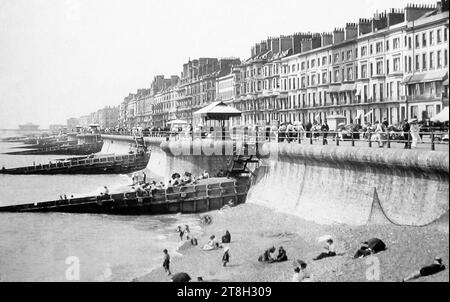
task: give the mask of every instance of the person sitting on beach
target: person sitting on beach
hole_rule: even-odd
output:
[[[372,238],[367,241],[363,242],[361,246],[357,251],[354,256],[355,259],[365,257],[385,250],[387,248],[386,247],[385,243],[381,240],[377,238]]]
[[[313,278],[309,271],[307,269],[307,264],[303,261],[300,260],[296,262],[298,262],[298,266],[297,264],[294,269],[294,273],[293,277],[292,282],[312,282],[313,280]]]
[[[442,262],[442,259],[439,257],[435,257],[434,263],[430,265],[422,267],[420,270],[403,279],[403,283],[410,280],[417,279],[423,276],[427,276],[435,274],[445,270],[445,266]]]
[[[258,259],[259,262],[263,262],[272,263],[274,262],[274,260],[271,256],[271,253],[274,253],[276,250],[274,246],[272,246],[272,247],[266,250],[263,255],[261,255]]]
[[[225,235],[222,236],[222,243],[230,243],[231,241],[231,235],[229,231],[227,230],[226,229]]]
[[[319,254],[317,257],[313,258],[313,260],[319,260],[327,257],[331,257],[336,256],[335,246],[332,239],[331,238],[327,240],[326,239],[325,251]]]
[[[203,250],[212,250],[217,248],[220,247],[218,244],[215,239],[215,235],[211,235],[210,238],[209,242],[205,245],[204,244]]]
[[[276,260],[278,262],[283,262],[288,260],[287,254],[283,247],[281,246],[279,249],[278,254]]]
[[[229,262],[230,254],[229,249],[231,249],[227,246],[224,251],[223,257],[222,258],[223,266],[225,267]]]

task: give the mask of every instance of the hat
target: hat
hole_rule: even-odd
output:
[[[437,260],[440,264],[442,261],[442,259],[440,257],[436,256],[435,259],[436,262]]]

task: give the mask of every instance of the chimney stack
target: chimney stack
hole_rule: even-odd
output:
[[[387,27],[387,17],[386,12],[381,12],[383,13],[376,13],[372,19],[372,31],[374,32],[383,29]]]
[[[337,44],[344,41],[345,36],[343,28],[335,28],[333,32],[333,44]]]
[[[321,36],[321,43],[323,47],[329,45],[333,43],[333,37],[332,33],[322,33]]]
[[[401,23],[405,21],[405,15],[403,10],[395,9],[391,9],[388,14],[387,17],[387,22],[388,26],[390,26]]]
[[[303,39],[310,38],[312,37],[311,33],[294,33],[294,34],[292,37],[293,43],[292,41],[293,49],[293,54],[296,54],[301,52],[301,42]]]
[[[362,35],[369,33],[372,31],[372,27],[371,22],[369,19],[365,19],[361,18],[359,19],[358,28],[358,34],[359,36]]]
[[[436,7],[432,5],[426,6],[428,5],[418,4],[408,4],[406,8],[405,9],[405,18],[408,22],[416,20],[421,17],[425,14],[429,12],[433,11],[437,8]]]
[[[346,23],[345,32],[345,40],[347,41],[356,38],[358,33],[358,27],[356,23]]]

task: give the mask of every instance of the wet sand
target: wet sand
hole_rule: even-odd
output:
[[[358,226],[338,225],[321,225],[253,204],[244,204],[233,208],[206,213],[212,217],[212,224],[203,226],[201,234],[193,234],[198,238],[199,246],[193,246],[188,242],[181,245],[178,252],[183,255],[175,258],[172,254],[171,273],[186,272],[195,280],[200,276],[206,281],[261,282],[282,282],[291,281],[293,273],[293,259],[300,259],[305,261],[316,282],[353,282],[376,281],[367,279],[375,262],[369,258],[351,259],[362,241],[375,237],[382,239],[387,244],[387,250],[375,255],[380,265],[379,281],[398,282],[421,267],[432,263],[435,256],[440,256],[447,268],[449,261],[448,215],[438,223],[425,227],[401,227],[390,224]],[[230,262],[227,267],[222,267],[223,248],[206,252],[201,249],[208,241],[209,236],[214,234],[219,240],[227,229],[231,234],[230,253]],[[258,256],[271,246],[283,246],[289,258],[288,262],[267,264],[257,262]],[[311,260],[323,250],[323,243],[318,243],[317,238],[326,234],[333,235],[338,256],[315,261]],[[135,281],[168,282],[170,278],[161,267]],[[421,278],[416,281],[449,282],[449,270],[447,269],[435,275]]]

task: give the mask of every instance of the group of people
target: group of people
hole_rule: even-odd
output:
[[[276,247],[272,246],[263,253],[258,259],[259,262],[271,263],[278,262],[283,262],[288,260],[287,254],[285,249],[281,246],[279,247],[277,256],[272,258],[272,254],[276,252]]]
[[[313,123],[309,122],[305,124],[300,122],[290,123],[292,122],[283,123],[278,127],[274,125],[270,129],[272,136],[277,137],[278,142],[282,142],[285,141],[289,143],[305,137],[308,138],[318,138],[320,133],[322,132],[325,143],[327,143],[327,133],[329,130],[329,126],[325,120],[322,124],[316,121]],[[266,131],[267,138],[270,134],[269,131]]]
[[[380,238],[372,238],[362,243],[352,258],[356,259],[370,256],[386,250],[386,245]],[[203,248],[203,250],[215,250],[223,247],[222,244],[227,244],[224,248],[224,252],[222,256],[222,266],[227,266],[230,261],[230,251],[231,233],[227,230],[220,244],[216,239],[215,235],[211,235],[208,242]],[[404,282],[438,273],[446,269],[445,265],[440,257],[435,257],[434,263],[423,267],[417,271],[411,274],[402,280]],[[292,282],[310,282],[314,281],[313,276],[309,270],[306,262],[302,260],[297,259],[293,261],[294,267],[294,273],[292,278]],[[278,254],[275,256],[271,256],[277,251],[274,245],[266,250],[258,259],[259,262],[270,263],[283,262],[288,261],[287,252],[281,245],[278,249]],[[326,258],[336,256],[336,250],[333,238],[330,236],[325,239],[324,251],[311,260],[315,261]],[[163,267],[170,276],[171,272],[169,267],[170,257],[166,249],[164,254]],[[190,233],[187,224],[184,232],[179,225],[178,229],[181,239],[186,232]]]
[[[416,116],[411,120],[404,119],[398,127],[389,124],[386,118],[384,118],[383,122],[376,121],[373,125],[367,122],[363,125],[362,130],[364,134],[364,138],[371,141],[378,142],[378,147],[383,148],[385,143],[388,139],[388,135],[391,139],[398,140],[404,140],[404,149],[416,148],[418,143],[422,143],[421,134],[420,136],[421,127],[418,120]]]
[[[197,184],[200,180],[204,179],[208,179],[210,177],[208,172],[205,169],[202,174],[197,177],[193,176],[191,172],[185,172],[182,177],[179,173],[176,173],[172,174],[171,178],[168,183],[168,188],[170,187],[174,187],[181,186],[189,184]]]

